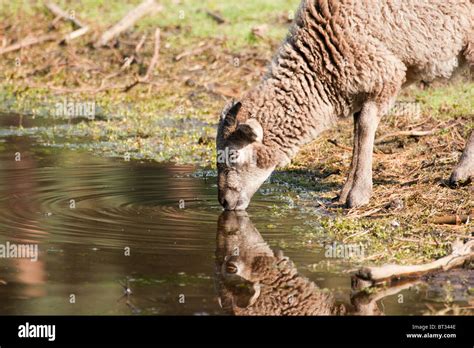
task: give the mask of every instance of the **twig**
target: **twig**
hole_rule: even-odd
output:
[[[194,55],[199,54],[211,47],[210,45],[205,43],[206,42],[201,42],[198,47],[194,49],[186,51],[180,54],[175,57],[175,61],[178,61],[184,58],[185,57]]]
[[[422,131],[420,130],[414,130],[410,131],[400,131],[392,133],[387,134],[382,136],[377,139],[376,138],[375,144],[379,144],[384,142],[386,139],[391,138],[402,136],[415,137],[419,137],[426,136],[434,134],[435,130]]]
[[[375,208],[367,211],[365,212],[360,213],[352,211],[349,212],[347,216],[353,218],[358,218],[370,216],[377,213],[385,208],[383,207],[378,207],[380,208]]]
[[[339,143],[337,140],[333,139],[328,139],[327,141],[332,144],[346,151],[352,152],[353,151],[352,148]],[[377,152],[374,152],[373,155],[376,156],[384,156],[387,154]],[[375,149],[373,150],[375,151]]]
[[[401,237],[394,237],[394,239],[403,242],[408,242],[421,244],[422,243],[424,244],[435,245],[435,246],[439,244],[435,242],[430,242],[425,240],[409,238]]]
[[[379,144],[385,141],[386,139],[394,137],[402,136],[415,137],[419,137],[433,135],[437,131],[443,126],[447,123],[445,122],[443,123],[438,125],[434,128],[426,131],[420,130],[400,131],[384,135],[375,140],[375,144]],[[450,125],[444,128],[443,129],[443,130],[447,130],[452,128],[458,125],[459,123],[460,122],[455,122]]]
[[[98,47],[106,46],[109,41],[127,29],[132,26],[142,17],[148,14],[153,11],[154,12],[162,10],[162,6],[157,5],[154,0],[144,0],[140,5],[136,7],[128,13],[117,23],[109,29],[103,33],[99,39],[93,46]]]
[[[67,43],[85,34],[89,31],[89,27],[86,26],[79,29],[69,33],[65,35],[65,37],[61,40],[60,44]]]
[[[133,54],[129,57],[127,57],[125,61],[120,70],[122,71],[128,69],[131,65],[132,63],[137,61],[137,57],[143,46],[146,40],[147,36],[146,32],[141,38],[139,42],[136,44],[135,49],[135,54]]]
[[[328,139],[327,141],[335,146],[345,150],[348,151],[352,151],[352,148],[341,144],[336,140],[334,139]]]
[[[344,238],[342,242],[344,243],[351,238],[358,236],[359,237],[366,234],[370,232],[370,230],[368,229],[366,230],[362,230],[364,231],[357,232],[348,236]]]
[[[135,48],[135,53],[137,53],[138,54],[141,50],[146,40],[147,36],[146,32],[145,34],[143,34],[140,40],[137,44]]]
[[[160,44],[160,35],[161,31],[158,27],[155,31],[155,38],[154,53],[149,65],[146,73],[145,76],[136,78],[133,82],[126,86],[123,90],[123,92],[127,92],[129,91],[136,86],[141,83],[148,83],[150,80],[159,58]]]
[[[121,85],[102,85],[99,87],[85,87],[73,88],[53,86],[46,86],[50,91],[60,94],[58,93],[96,93],[104,91],[109,90],[117,89],[122,90],[127,86],[123,84]],[[45,86],[40,84],[32,83],[27,83],[26,86],[33,88],[44,88]]]
[[[25,47],[26,47],[38,44],[48,41],[53,41],[57,39],[57,35],[55,34],[47,34],[37,37],[29,37],[22,40],[21,41],[6,47],[2,49],[0,49],[0,55],[21,49]]]
[[[149,81],[158,61],[159,57],[160,45],[160,35],[161,31],[158,27],[155,31],[155,37],[154,52],[145,76],[143,78],[144,81]]]
[[[57,24],[61,19],[62,21],[62,17],[60,16],[55,16],[55,18],[53,19],[48,27],[50,29],[57,29]]]
[[[219,24],[223,24],[227,22],[226,21],[220,14],[210,11],[206,11],[206,14],[214,20]]]
[[[76,16],[72,16],[65,11],[60,8],[59,6],[52,2],[48,2],[45,6],[56,16],[72,22],[77,28],[83,28],[87,26],[78,19],[74,17]]]
[[[139,79],[135,79],[133,82],[125,86],[122,90],[122,91],[126,93],[127,92],[134,88],[134,87],[140,83],[140,80]]]
[[[133,55],[129,57],[126,57],[124,64],[121,66],[120,70],[122,71],[128,69],[133,62],[137,60],[136,59],[134,55]]]

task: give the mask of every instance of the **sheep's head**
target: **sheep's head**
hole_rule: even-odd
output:
[[[276,315],[333,314],[334,304],[334,297],[329,293],[320,291],[314,283],[299,275],[295,266],[288,257],[284,256],[282,251],[272,250],[252,223],[245,211],[225,211],[219,216],[217,229],[216,248],[216,288],[218,292],[220,305],[226,312],[237,315]]]
[[[264,131],[261,125],[255,118],[251,118],[248,111],[243,110],[241,102],[237,102],[225,108],[222,114],[218,130],[216,145],[217,149],[218,191],[218,198],[221,205],[227,210],[245,210],[249,204],[251,198],[258,189],[269,176],[276,166],[273,149],[263,143]]]
[[[216,255],[216,262],[220,293],[220,301],[223,308],[235,310],[251,307],[259,299],[261,292],[261,283],[270,282],[280,273],[279,269],[274,265],[285,256],[280,252],[276,253],[271,249],[251,222],[246,212],[242,211],[226,211],[219,216]]]

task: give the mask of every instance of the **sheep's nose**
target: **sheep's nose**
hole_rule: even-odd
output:
[[[224,198],[222,202],[222,206],[223,206],[225,210],[230,210],[230,205],[227,199]]]
[[[220,190],[218,193],[218,200],[221,206],[225,207],[226,202],[227,203],[226,199],[225,199],[223,194],[222,194]]]

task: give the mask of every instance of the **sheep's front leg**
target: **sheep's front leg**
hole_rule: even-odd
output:
[[[474,131],[472,131],[468,141],[466,145],[460,160],[458,164],[451,175],[449,181],[451,186],[456,186],[464,182],[468,182],[470,180],[474,177]]]
[[[367,204],[372,194],[372,166],[373,152],[375,133],[380,120],[378,113],[379,111],[376,102],[366,102],[363,106],[357,121],[358,121],[357,152],[357,160],[352,187],[347,198],[346,205],[350,208]]]
[[[357,165],[358,149],[359,128],[359,124],[360,112],[358,112],[353,115],[354,128],[353,143],[353,150],[351,163],[349,173],[345,183],[339,197],[339,203],[346,203],[347,198],[350,191],[352,187],[354,181],[354,177]]]

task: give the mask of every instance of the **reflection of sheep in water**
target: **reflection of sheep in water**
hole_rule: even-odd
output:
[[[418,283],[428,284],[427,291],[440,293],[444,290],[439,286],[449,280],[457,294],[458,300],[465,301],[464,297],[472,285],[472,271],[468,270],[441,271],[437,264],[445,260],[445,264],[441,269],[447,270],[455,264],[460,265],[466,260],[473,259],[474,243],[470,242],[453,248],[453,253],[434,262],[422,265],[408,266],[387,265],[389,267],[361,268],[358,273],[363,278],[353,277],[351,303],[336,304],[334,297],[329,291],[318,288],[314,283],[299,274],[293,263],[280,252],[272,251],[244,211],[228,211],[221,214],[218,221],[216,256],[216,281],[220,304],[227,313],[238,315],[339,315],[349,313],[355,315],[382,315],[377,302],[383,298],[393,295]],[[397,267],[402,269],[399,280],[387,287],[368,292],[359,290],[365,288],[370,281],[365,276],[372,272],[374,277],[382,270],[394,271]],[[404,279],[402,275],[410,274],[410,269],[413,277]],[[371,278],[373,282],[377,278]]]
[[[245,212],[224,212],[219,219],[219,229],[217,237],[217,249],[216,253],[218,290],[222,307],[227,311],[236,315],[326,315],[341,314],[345,311],[343,306],[336,305],[333,295],[329,292],[318,288],[314,283],[300,275],[291,260],[279,253],[273,252],[252,224]]]

